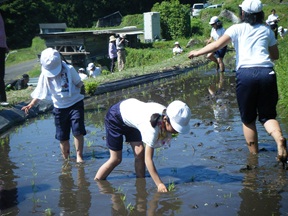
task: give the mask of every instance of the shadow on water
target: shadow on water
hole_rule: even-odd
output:
[[[88,133],[85,137],[84,159],[86,163],[80,166],[75,163],[75,152],[73,147],[70,161],[62,161],[59,144],[54,138],[54,126],[53,117],[49,114],[30,120],[24,124],[10,131],[0,141],[0,207],[1,215],[145,215],[232,215],[288,215],[288,207],[285,203],[288,199],[287,172],[279,168],[275,158],[277,150],[273,141],[259,124],[259,145],[261,149],[260,153],[256,156],[249,155],[242,132],[241,122],[235,97],[235,74],[231,72],[220,74],[205,68],[200,68],[177,77],[101,95],[85,100],[85,119]],[[130,97],[134,97],[144,101],[153,101],[166,105],[176,99],[184,100],[191,108],[192,116],[190,123],[191,129],[189,133],[175,137],[170,148],[164,149],[156,149],[154,157],[154,163],[163,181],[167,186],[173,188],[170,192],[163,194],[157,192],[156,187],[148,172],[145,179],[135,179],[133,153],[131,147],[125,143],[123,151],[123,162],[112,172],[107,181],[94,181],[94,175],[101,164],[109,158],[109,153],[105,141],[105,132],[103,120],[109,106],[121,100]],[[286,121],[281,120],[282,125],[288,125]]]

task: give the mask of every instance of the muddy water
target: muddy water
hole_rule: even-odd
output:
[[[42,116],[12,130],[1,139],[0,152],[0,202],[1,215],[144,215],[288,215],[288,198],[287,171],[280,168],[274,159],[277,153],[275,145],[271,138],[265,132],[259,124],[259,139],[261,151],[257,157],[249,155],[243,136],[237,105],[235,99],[235,82],[234,73],[228,72],[221,76],[213,71],[206,70],[202,71],[194,70],[186,74],[173,79],[169,79],[91,98],[85,101],[86,109],[86,123],[88,133],[85,137],[85,165],[76,165],[75,160],[75,152],[73,147],[71,160],[67,163],[61,158],[59,144],[54,138],[53,116],[49,115]],[[171,191],[163,194],[157,193],[155,185],[148,173],[146,179],[136,179],[133,167],[133,154],[129,145],[124,145],[123,156],[123,162],[112,172],[107,181],[97,182],[93,180],[95,174],[100,165],[106,161],[109,156],[109,152],[105,145],[105,133],[103,121],[107,108],[114,103],[128,97],[133,97],[146,101],[155,101],[166,105],[175,99],[183,100],[191,107],[192,113],[190,134],[180,135],[174,139],[170,148],[166,149],[160,149],[155,152],[154,161],[160,176],[166,185],[170,187]],[[286,119],[280,122],[286,130],[288,124]]]

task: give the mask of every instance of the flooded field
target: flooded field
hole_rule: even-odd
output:
[[[62,159],[58,141],[54,140],[55,129],[52,115],[48,114],[28,121],[23,125],[12,129],[1,139],[0,148],[0,215],[8,215],[113,215],[117,216],[124,215],[222,215],[288,215],[288,196],[287,171],[282,169],[275,159],[277,153],[275,144],[271,137],[266,134],[263,127],[259,126],[259,145],[261,150],[258,156],[250,155],[246,147],[237,105],[235,98],[235,73],[229,72],[221,75],[213,71],[194,70],[176,78],[139,86],[90,98],[85,101],[87,135],[85,136],[84,165],[76,165],[75,160],[75,152],[73,147],[70,161],[66,162]],[[146,101],[154,101],[166,105],[176,99],[183,100],[190,106],[192,113],[190,134],[176,136],[170,148],[155,151],[154,161],[160,176],[166,185],[172,190],[167,193],[158,193],[155,185],[148,172],[145,179],[136,179],[134,171],[134,159],[132,150],[129,145],[124,144],[123,161],[112,173],[106,181],[94,182],[94,177],[97,170],[109,158],[109,152],[105,144],[105,133],[103,119],[109,106],[125,98],[133,97]],[[281,124],[287,137],[288,120],[282,119]]]

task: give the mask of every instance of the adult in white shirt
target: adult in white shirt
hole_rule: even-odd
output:
[[[212,26],[211,32],[210,33],[210,37],[207,41],[207,44],[212,43],[210,42],[216,41],[224,34],[225,30],[225,29],[222,25],[222,23],[218,18],[217,16],[213,16],[210,20],[209,24]],[[224,72],[225,70],[225,66],[223,60],[227,50],[227,46],[224,47],[214,52],[209,53],[207,54],[207,58],[216,63],[217,67],[217,71]]]
[[[258,153],[258,138],[256,124],[257,117],[260,122],[264,127],[269,135],[273,137],[277,145],[278,154],[277,159],[285,166],[287,162],[287,153],[286,140],[283,136],[281,128],[276,118],[277,115],[276,108],[278,97],[276,74],[273,68],[274,64],[273,61],[279,59],[279,52],[276,39],[272,30],[267,26],[263,24],[264,18],[264,13],[262,10],[262,4],[260,0],[244,0],[242,4],[242,23],[233,25],[227,29],[223,36],[213,43],[209,44],[200,50],[194,50],[190,52],[188,57],[192,58],[212,52],[221,48],[233,41],[236,52],[236,94],[242,122],[244,136],[249,150],[253,154]]]
[[[153,161],[154,148],[169,146],[170,141],[173,133],[188,133],[190,128],[189,123],[191,116],[191,110],[184,102],[176,100],[169,104],[167,108],[160,104],[153,102],[145,103],[134,98],[130,98],[113,105],[108,111],[105,118],[106,138],[106,143],[110,153],[110,158],[100,167],[95,176],[94,180],[102,180],[106,179],[116,166],[120,164],[122,160],[123,136],[125,136],[126,142],[130,143],[134,153],[135,159],[135,165],[136,176],[140,178],[145,178],[145,164],[149,172],[157,187],[159,192],[167,192],[167,188],[163,183],[158,174]],[[146,144],[144,149],[144,143]]]
[[[276,11],[277,10],[273,9],[271,10],[271,14],[269,15],[267,20],[266,21],[267,25],[269,25],[273,31],[275,35],[276,40],[278,36],[278,31],[277,33],[278,27],[278,22],[280,21],[279,17],[276,13]]]

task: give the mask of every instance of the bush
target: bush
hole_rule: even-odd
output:
[[[157,3],[153,5],[152,11],[156,11],[160,13],[160,18],[161,32],[162,38],[169,40],[173,39],[176,40],[180,37],[188,37],[191,35],[190,26],[190,6],[188,5],[180,4],[179,0],[172,0],[168,1],[163,1],[161,4]]]
[[[85,93],[91,95],[91,96],[94,95],[94,94],[96,90],[100,84],[100,83],[93,78],[88,78],[90,79],[84,80],[84,85]]]

